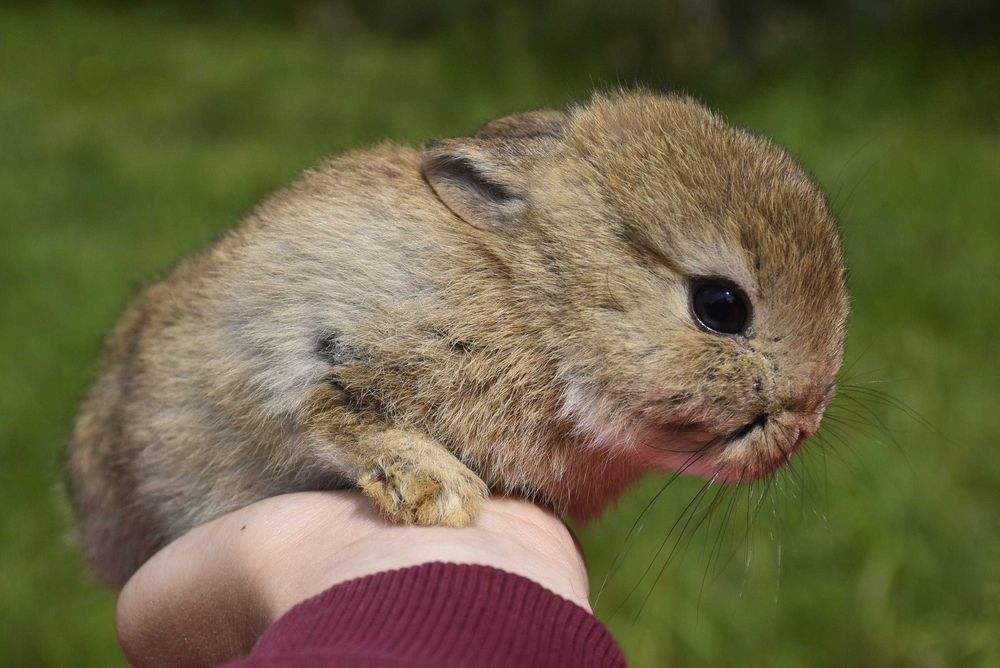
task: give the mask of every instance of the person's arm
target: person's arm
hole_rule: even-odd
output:
[[[586,565],[568,530],[557,516],[521,500],[493,499],[486,503],[479,519],[464,529],[389,525],[376,515],[362,495],[354,492],[310,492],[267,499],[213,521],[186,534],[154,556],[124,587],[118,605],[119,638],[128,659],[135,665],[210,665],[246,655],[258,643],[246,666],[311,665],[403,665],[407,663],[520,665],[525,657],[514,650],[543,651],[536,664],[568,665],[584,658],[592,665],[622,665],[621,654],[602,625],[589,613]]]

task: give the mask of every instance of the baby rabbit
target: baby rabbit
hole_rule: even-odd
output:
[[[849,311],[840,241],[822,193],[788,154],[767,140],[734,128],[689,98],[617,91],[562,111],[538,111],[494,120],[470,137],[431,141],[421,152],[388,143],[332,159],[266,199],[234,230],[141,293],[108,336],[103,371],[83,402],[67,447],[66,477],[88,560],[100,578],[119,587],[158,548],[192,527],[258,499],[291,491],[356,486],[393,522],[462,526],[472,520],[488,491],[526,496],[583,520],[596,515],[648,469],[682,471],[733,484],[767,475],[788,461],[817,426],[834,393]]]

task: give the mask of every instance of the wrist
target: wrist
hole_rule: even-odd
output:
[[[463,529],[388,525],[361,495],[345,492],[295,494],[269,500],[262,514],[249,516],[242,526],[239,550],[248,582],[252,582],[266,618],[272,622],[294,605],[340,583],[378,573],[433,562],[487,565],[526,577],[589,611],[588,582],[583,558],[569,530],[555,514],[519,499],[495,498],[487,502],[477,520]]]

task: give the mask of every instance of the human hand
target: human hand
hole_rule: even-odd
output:
[[[376,573],[435,561],[487,565],[526,577],[588,610],[588,580],[582,555],[565,524],[554,514],[522,500],[494,497],[485,503],[477,520],[463,529],[392,525],[383,520],[360,493],[353,491],[297,493],[266,499],[195,528],[154,555],[123,588],[118,602],[117,621],[119,640],[127,659],[135,666],[213,665],[245,655],[264,630],[294,605],[338,583]]]

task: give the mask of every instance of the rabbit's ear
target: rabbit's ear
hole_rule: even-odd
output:
[[[456,215],[475,227],[489,229],[511,225],[527,205],[532,167],[551,152],[562,138],[565,126],[565,114],[553,111],[538,111],[505,117],[489,123],[471,137],[437,140],[426,144],[422,156],[422,168],[424,176],[440,200]]]
[[[547,109],[510,115],[490,122],[479,129],[474,136],[478,138],[487,139],[491,138],[520,139],[543,138],[560,139],[564,136],[568,118],[565,112]]]

